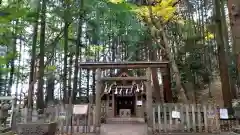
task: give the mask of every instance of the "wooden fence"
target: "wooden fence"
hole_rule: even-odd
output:
[[[235,130],[234,129],[234,127],[236,127],[240,125],[240,121],[237,119],[236,119],[232,118],[234,119],[220,120],[220,128],[221,132],[227,132]]]
[[[155,131],[158,132],[199,132],[212,133],[216,133],[220,132],[220,125],[219,114],[216,106],[210,105],[206,105],[186,104],[158,104],[160,105],[155,105],[153,109],[153,126]],[[173,116],[173,113],[178,114],[179,114],[179,117]]]
[[[216,106],[210,104],[206,105],[186,104],[174,104],[168,103],[166,104],[159,104],[153,106],[153,126],[155,131],[161,133],[182,132],[186,133],[187,132],[197,132],[214,133],[218,133],[222,131],[231,131],[234,126],[239,125],[238,121],[233,119],[229,120],[219,120],[219,112]],[[94,106],[89,106],[87,115],[75,115],[71,113],[72,106],[66,105],[64,106],[60,105],[56,105],[48,111],[53,113],[51,113],[53,120],[58,121],[58,135],[73,133],[77,134],[80,133],[94,133]],[[36,122],[42,118],[45,120],[48,118],[40,117],[35,110],[32,119]],[[26,109],[22,109],[22,117],[26,118]],[[179,112],[180,116],[179,118],[173,117],[173,113]],[[106,111],[104,107],[101,108],[101,113],[104,113]],[[25,120],[20,121],[24,122]]]
[[[188,133],[186,132],[216,133],[232,131],[232,128],[240,124],[239,123],[238,120],[232,119],[224,120],[220,120],[219,115],[219,111],[216,105],[208,104],[204,105],[200,104],[177,104],[167,103],[165,104],[153,105],[153,126],[155,131],[165,133],[177,132],[179,133],[181,132]],[[70,110],[73,108],[66,104],[65,107],[60,106],[56,106],[57,117],[58,125],[58,134],[80,133],[94,133],[94,123],[95,119],[94,118],[94,112],[95,105],[89,105],[88,114],[84,116],[77,115],[71,114]],[[66,111],[66,119],[61,119],[60,113],[58,113],[62,111]],[[174,118],[172,112],[180,112],[180,118]],[[103,105],[101,108],[101,114],[106,113],[106,109]]]
[[[67,116],[67,118],[62,120],[58,120],[59,123],[57,124],[59,125],[58,130],[58,135],[74,133],[74,134],[85,133],[94,133],[95,113],[95,106],[93,105],[89,105],[88,111],[87,115],[76,115],[69,112],[71,111],[68,111]],[[102,106],[101,108],[101,112],[102,116],[104,114],[106,110],[104,106]],[[68,106],[70,105],[64,105],[66,106],[64,110],[71,110],[73,107]]]
[[[84,133],[89,133],[94,132],[93,123],[93,119],[92,121],[93,114],[91,111],[92,109],[90,105],[88,108],[88,113],[85,115],[78,115],[72,114],[71,110],[73,109],[73,106],[67,105],[65,105],[64,109],[61,105],[60,109],[61,108],[59,111],[59,106],[57,110],[56,110],[58,113],[57,119],[58,123],[58,135],[64,134],[68,134],[75,133],[73,134]],[[65,118],[62,114],[61,116],[61,112],[64,112],[65,114]]]
[[[76,115],[72,114],[72,112],[73,106],[67,105],[55,105],[54,107],[50,107],[45,109],[45,113],[43,116],[39,116],[36,110],[33,111],[32,118],[32,122],[52,121],[56,121],[58,125],[57,130],[57,135],[69,134],[72,133],[76,134],[81,133],[93,133],[94,131],[93,125],[94,121],[93,118],[94,120],[93,106],[89,106],[88,111],[89,112],[85,115]],[[19,119],[18,123],[26,122],[27,114],[27,110],[28,109],[24,108],[20,110],[20,121]],[[45,115],[48,114],[47,116]]]

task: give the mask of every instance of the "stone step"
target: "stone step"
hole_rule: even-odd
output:
[[[232,132],[236,134],[240,134],[240,127],[236,127],[232,129]]]
[[[100,135],[147,135],[147,125],[145,124],[102,124],[100,128]]]
[[[106,124],[141,124],[145,123],[144,118],[107,118],[106,120]]]

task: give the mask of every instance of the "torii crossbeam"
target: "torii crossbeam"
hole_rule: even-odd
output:
[[[169,63],[170,62],[164,61],[166,62],[160,61],[134,61],[136,62],[131,61],[127,61],[125,62],[94,62],[84,62],[79,64],[80,68],[85,69],[98,69],[96,68],[105,69],[118,69],[125,68],[130,69],[134,69],[149,68],[147,67],[154,68],[162,68],[160,69],[167,68]]]

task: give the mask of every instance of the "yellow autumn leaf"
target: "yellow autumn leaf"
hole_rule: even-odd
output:
[[[124,0],[109,0],[109,2],[116,4],[124,2]]]
[[[136,13],[139,19],[141,19],[148,22],[151,20],[150,17],[150,13],[149,8],[151,8],[152,12],[151,14],[154,16],[159,17],[161,17],[164,22],[169,21],[171,18],[175,22],[178,17],[174,14],[176,11],[176,7],[172,7],[172,4],[176,2],[176,0],[156,0],[156,5],[150,7],[148,6],[140,6],[132,7],[132,11]],[[124,2],[124,0],[109,0],[109,2],[116,4],[118,4]],[[128,5],[131,6],[131,4]]]
[[[205,35],[205,40],[209,40],[214,38],[214,34],[213,34],[209,32],[208,31],[206,37]]]
[[[170,19],[174,18],[175,15],[174,14],[176,11],[176,7],[172,7],[172,4],[177,0],[158,0],[159,4],[158,2],[155,6],[148,7],[146,6],[142,6],[136,7],[138,8],[133,11],[136,12],[139,16],[140,18],[144,17],[145,18],[150,18],[150,13],[149,8],[151,8],[152,12],[153,17],[154,16],[160,17],[164,20],[162,21],[168,21]]]

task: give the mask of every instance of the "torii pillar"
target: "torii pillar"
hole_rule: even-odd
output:
[[[94,128],[96,133],[100,133],[100,126],[101,122],[100,124],[101,114],[101,69],[98,68],[96,71],[96,92],[95,105],[96,103],[95,112],[95,119]]]
[[[152,135],[153,133],[153,111],[152,113],[153,109],[153,104],[152,93],[153,91],[151,85],[151,74],[152,72],[150,67],[149,66],[146,70],[146,75],[147,81],[145,81],[146,91],[146,104],[147,120],[147,129],[148,135]]]

